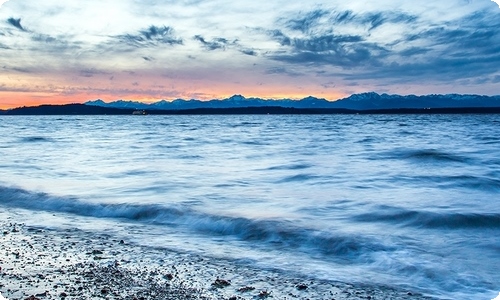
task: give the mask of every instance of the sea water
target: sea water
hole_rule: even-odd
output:
[[[231,260],[235,264],[245,264],[329,280],[386,285],[417,290],[428,295],[448,299],[493,299],[500,290],[500,115],[224,115],[150,116],[4,116],[0,118],[0,210],[9,213],[20,222],[59,230],[74,228],[100,233],[112,234],[143,246],[197,253],[215,259]]]

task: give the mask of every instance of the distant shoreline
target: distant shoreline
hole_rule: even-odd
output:
[[[260,107],[245,107],[223,108],[202,108],[175,110],[145,110],[147,115],[254,115],[271,114],[275,115],[294,114],[300,115],[341,114],[500,114],[500,107],[464,107],[442,108],[406,108],[384,109],[353,110],[349,109],[325,108],[298,108],[271,106],[264,106]],[[0,115],[132,115],[136,109],[128,109],[104,107],[81,104],[67,104],[63,105],[44,105],[28,107],[23,107],[6,110],[0,110]]]

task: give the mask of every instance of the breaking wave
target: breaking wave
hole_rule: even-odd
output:
[[[476,229],[481,228],[500,229],[500,214],[496,213],[458,213],[454,212],[442,213],[424,211],[408,210],[391,207],[380,207],[378,211],[359,215],[353,217],[354,220],[360,222],[383,222],[395,224],[402,226],[421,227],[435,229]]]
[[[175,206],[169,207],[156,204],[110,204],[85,202],[76,198],[51,196],[45,193],[34,193],[18,188],[0,187],[0,205],[31,210],[72,214],[85,217],[108,218],[117,218],[131,221],[186,228],[191,231],[210,236],[227,236],[280,249],[312,252],[320,255],[344,260],[355,261],[359,258],[365,259],[371,253],[379,251],[387,251],[392,249],[381,244],[374,239],[353,235],[338,234],[307,228],[301,228],[288,221],[282,220],[264,220],[209,214],[204,213],[182,206]]]

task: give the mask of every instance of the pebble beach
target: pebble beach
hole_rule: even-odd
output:
[[[65,299],[234,299],[410,299],[432,299],[408,290],[396,290],[388,287],[360,285],[331,281],[312,280],[297,274],[285,274],[276,270],[254,269],[250,266],[232,264],[231,261],[217,260],[187,253],[182,253],[161,249],[148,249],[105,235],[97,235],[79,230],[57,231],[12,223],[7,220],[1,223],[0,294],[8,300]]]

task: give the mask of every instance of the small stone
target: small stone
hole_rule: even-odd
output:
[[[227,280],[217,278],[212,285],[213,286],[217,288],[223,288],[230,285],[230,282]]]
[[[299,284],[297,285],[296,286],[297,290],[305,290],[309,287],[307,285],[303,284]]]
[[[261,298],[265,298],[269,297],[271,293],[266,290],[262,290],[264,291],[260,291],[258,297]]]
[[[239,287],[238,292],[242,293],[251,291],[255,290],[255,287],[251,286],[246,286],[241,288],[240,289]]]

